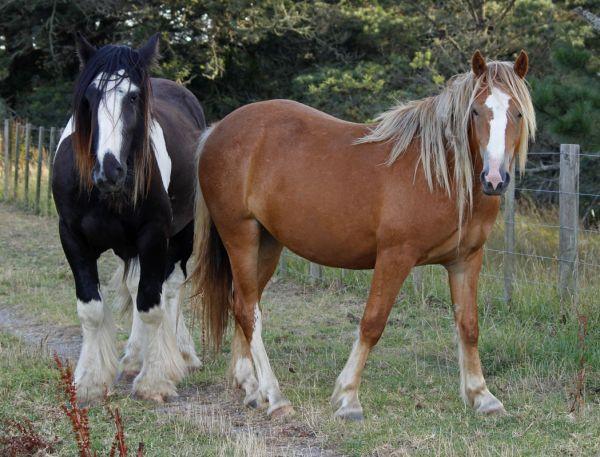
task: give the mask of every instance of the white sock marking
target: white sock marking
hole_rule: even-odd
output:
[[[113,383],[117,368],[117,360],[118,354],[116,349],[115,340],[116,328],[110,311],[101,300],[95,300],[85,303],[77,300],[77,311],[82,325],[83,341],[80,355],[74,376],[80,399],[84,401],[101,397],[105,390],[109,389]]]
[[[255,304],[254,313],[254,327],[250,347],[258,379],[259,387],[262,395],[267,398],[270,404],[268,412],[269,414],[276,409],[290,403],[282,397],[278,382],[273,372],[261,337],[262,331],[262,317],[258,304]]]

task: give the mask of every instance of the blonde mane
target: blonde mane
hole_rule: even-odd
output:
[[[434,189],[434,180],[450,195],[454,183],[459,214],[459,227],[462,226],[465,209],[471,209],[473,196],[473,185],[474,181],[472,159],[469,144],[469,126],[472,104],[483,89],[492,88],[494,84],[502,84],[512,97],[523,117],[523,126],[516,153],[518,156],[519,168],[523,172],[526,163],[529,140],[534,140],[536,126],[535,115],[527,83],[515,73],[512,62],[491,61],[487,63],[487,70],[478,77],[472,72],[457,75],[450,79],[443,91],[438,95],[401,104],[378,116],[376,125],[369,134],[359,139],[356,143],[367,143],[387,141],[394,143],[386,164],[391,165],[404,152],[416,137],[420,140],[420,160],[430,191]],[[451,178],[449,171],[449,161],[454,164],[454,172]]]

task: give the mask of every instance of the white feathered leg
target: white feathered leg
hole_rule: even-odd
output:
[[[79,402],[87,402],[102,398],[112,385],[116,375],[118,364],[118,354],[115,343],[116,328],[110,310],[104,304],[102,300],[95,300],[85,303],[77,300],[77,311],[82,325],[83,341],[81,352],[74,375],[74,379],[77,390]]]
[[[199,369],[203,365],[196,354],[193,340],[187,328],[181,308],[181,303],[182,285],[185,279],[180,263],[176,263],[172,272],[165,283],[165,300],[167,304],[171,320],[174,325],[174,329],[177,339],[177,344],[182,356],[186,363],[189,370]]]
[[[129,305],[133,309],[132,314],[132,325],[130,335],[127,342],[124,355],[121,361],[122,376],[126,379],[132,380],[141,370],[143,359],[143,350],[146,345],[146,332],[144,324],[140,318],[139,313],[135,305],[136,301],[140,270],[139,263],[139,259],[135,258],[130,263],[128,274],[126,280],[126,290],[121,293],[122,296],[121,301],[123,302],[127,300],[123,293],[128,292],[130,302],[126,305],[121,302],[121,312],[126,311],[122,308]]]
[[[163,283],[163,290],[160,305],[153,307],[147,312],[140,312],[139,316],[145,328],[147,342],[143,354],[143,362],[141,371],[134,381],[133,386],[134,395],[159,402],[177,396],[176,385],[186,373],[186,364],[177,345],[177,340],[174,330],[174,324],[167,309]]]

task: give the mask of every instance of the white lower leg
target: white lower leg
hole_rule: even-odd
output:
[[[143,352],[146,345],[146,336],[147,332],[144,324],[139,315],[136,305],[137,299],[137,295],[140,273],[139,258],[134,258],[130,262],[128,274],[126,280],[126,287],[131,298],[132,314],[132,325],[130,334],[125,349],[125,353],[121,361],[121,369],[124,376],[130,378],[136,376],[141,369],[143,360]]]
[[[279,409],[290,405],[290,402],[281,393],[278,381],[273,372],[261,337],[262,329],[262,321],[261,312],[257,303],[255,306],[255,317],[253,333],[250,343],[251,354],[254,361],[258,380],[260,394],[269,401],[268,415]]]
[[[232,358],[230,370],[231,375],[234,386],[243,389],[245,393],[244,405],[256,408],[262,405],[263,399],[260,392],[255,374],[254,366],[251,359],[251,353],[242,329],[239,325],[236,325],[235,331],[232,343]]]
[[[152,308],[147,312],[140,312],[140,319],[145,324],[147,342],[144,352],[142,370],[134,381],[133,389],[135,394],[141,397],[161,402],[168,398],[177,396],[176,383],[182,379],[186,372],[186,365],[177,346],[177,341],[173,330],[174,326],[166,309],[163,299],[159,305]]]
[[[77,300],[77,310],[82,325],[83,341],[82,348],[75,372],[74,378],[79,400],[85,402],[102,397],[112,385],[116,375],[118,355],[115,343],[116,328],[110,311],[101,300],[95,300],[85,303]]]
[[[133,311],[131,332],[125,348],[125,353],[121,361],[123,374],[127,377],[135,376],[141,370],[143,359],[143,351],[146,346],[146,330],[143,322],[136,307],[134,307]]]
[[[187,328],[183,314],[181,311],[181,304],[180,300],[181,294],[181,288],[185,278],[180,263],[176,263],[172,272],[165,283],[165,299],[169,309],[170,318],[174,326],[173,330],[176,334],[178,347],[189,368],[194,369],[200,368],[202,364],[196,354],[193,340]]]
[[[460,333],[457,329],[458,341],[458,355],[460,371],[460,393],[465,403],[471,406],[479,413],[485,413],[504,412],[503,404],[489,391],[482,373],[479,355],[476,349],[467,346],[460,337]]]
[[[370,348],[357,337],[350,355],[342,371],[336,381],[334,391],[331,398],[331,403],[337,410],[334,416],[350,419],[359,420],[363,418],[363,410],[358,398],[358,389],[360,385],[361,376]]]

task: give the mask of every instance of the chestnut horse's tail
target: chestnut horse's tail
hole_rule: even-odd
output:
[[[218,232],[210,215],[198,183],[196,195],[194,246],[194,265],[192,273],[188,279],[192,287],[192,305],[196,314],[202,317],[203,334],[209,346],[219,350],[228,322],[229,312],[233,302],[233,289],[232,274],[228,255]],[[198,158],[202,151],[204,145],[214,126],[210,127],[202,136],[198,150]]]

